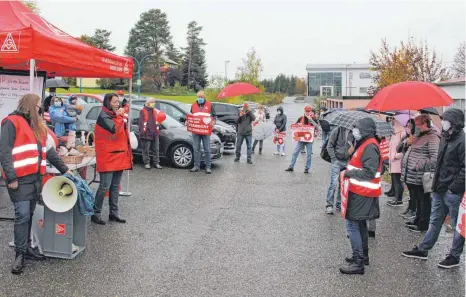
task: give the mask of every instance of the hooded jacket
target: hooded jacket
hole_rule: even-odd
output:
[[[283,107],[281,106],[280,105],[277,109],[277,111],[281,111],[281,114],[277,113],[276,117],[275,115],[274,123],[279,132],[283,132],[286,131],[287,117],[284,113]]]
[[[463,130],[464,126],[464,113],[459,109],[448,109],[443,115],[443,120],[451,122],[451,131],[443,132],[440,142],[436,168],[433,183],[433,191],[439,193],[446,193],[448,190],[455,194],[463,194],[465,191],[465,134]]]
[[[338,127],[332,131],[329,138],[327,146],[327,150],[332,162],[339,161],[345,163],[347,163],[350,157],[348,152],[349,146],[348,142],[352,143],[354,142],[354,138],[351,131],[342,127]]]
[[[52,123],[54,128],[54,131],[57,137],[60,137],[65,135],[67,128],[66,124],[75,124],[75,119],[77,118],[68,116],[63,105],[58,107],[54,105],[51,105],[49,109],[50,117]]]
[[[346,219],[356,221],[375,219],[380,217],[379,198],[365,197],[349,191],[348,198],[348,202],[346,214]],[[369,181],[375,178],[378,171],[380,163],[380,154],[379,147],[373,144],[368,144],[361,157],[363,170],[350,170],[346,171],[345,176],[363,181]],[[367,139],[375,137],[376,129],[375,122],[369,118],[362,118],[354,126],[360,130],[362,138],[356,142],[355,150],[364,143]]]

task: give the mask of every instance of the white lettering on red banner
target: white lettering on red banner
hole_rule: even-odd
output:
[[[195,134],[202,135],[211,135],[212,133],[212,123],[213,119],[211,116],[201,115],[192,114],[188,114],[187,117],[186,122],[187,130]]]
[[[311,143],[314,141],[314,137],[315,127],[310,125],[294,124],[291,125],[291,130],[293,134],[293,139],[298,142],[307,142]]]
[[[8,33],[2,44],[2,47],[0,48],[0,52],[10,52],[8,53],[15,52],[19,52],[19,48],[17,46],[13,37],[12,33]]]
[[[128,61],[126,59],[125,61],[125,65],[123,65],[123,62],[104,57],[101,57],[101,61],[104,63],[109,64],[109,69],[116,72],[122,72],[129,73]]]
[[[466,237],[466,193],[465,193],[462,198],[462,200],[460,204],[459,211],[457,219],[457,224],[456,228],[457,232],[461,234],[464,237]]]
[[[65,235],[66,233],[66,228],[65,224],[56,224],[56,230],[55,230],[57,235]]]

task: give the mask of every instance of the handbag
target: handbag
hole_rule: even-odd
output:
[[[422,178],[422,183],[424,191],[424,193],[430,193],[432,192],[433,180],[434,174],[431,170],[431,165],[428,172],[424,172]]]
[[[330,139],[330,135],[326,140],[322,146],[320,155],[322,159],[326,161],[327,162],[331,163],[331,158],[328,152],[327,147],[328,143]],[[337,134],[337,141],[339,136],[340,130],[341,129],[337,128],[338,129]]]

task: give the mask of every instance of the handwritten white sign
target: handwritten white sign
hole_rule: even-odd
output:
[[[29,80],[29,76],[11,75],[4,75],[0,74],[0,123],[3,118],[7,116],[16,109],[19,101],[23,95],[30,93]],[[36,77],[34,83],[34,93],[42,97],[44,78],[42,77]]]

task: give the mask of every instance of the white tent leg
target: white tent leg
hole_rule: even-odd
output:
[[[131,114],[132,88],[132,77],[129,81],[129,101],[128,101],[130,113],[129,111],[128,116],[128,136],[131,130],[131,122],[132,124]],[[127,176],[126,191],[120,191],[119,195],[122,196],[131,196],[132,194],[129,190],[130,177],[129,172],[130,171],[125,171],[127,172]]]
[[[34,85],[35,73],[35,59],[30,59],[30,77],[29,75],[30,81],[30,93],[35,93]]]

